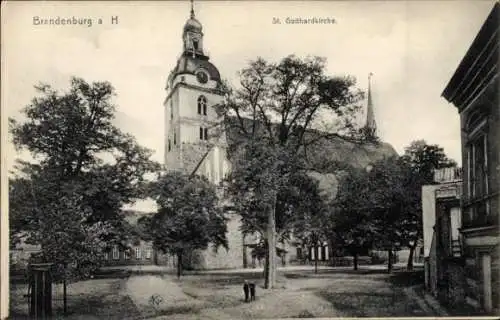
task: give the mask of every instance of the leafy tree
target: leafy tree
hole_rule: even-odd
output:
[[[264,225],[269,251],[269,272],[266,278],[266,288],[274,287],[276,279],[276,219],[279,202],[279,194],[295,171],[307,169],[300,162],[299,152],[304,157],[307,147],[322,139],[347,134],[352,124],[352,117],[359,107],[355,104],[364,96],[359,90],[354,89],[355,81],[352,77],[332,77],[325,74],[325,59],[316,57],[304,59],[289,56],[276,63],[270,63],[260,58],[251,62],[240,74],[241,88],[229,92],[226,101],[218,111],[231,120],[227,122],[228,129],[236,133],[229,149],[229,157],[233,164],[232,181],[242,187],[240,199],[248,196],[257,198],[260,208],[264,209],[267,219]],[[322,119],[329,118],[333,119],[328,123],[322,123]],[[313,128],[322,130],[311,134]],[[252,214],[260,210],[251,210]]]
[[[403,242],[410,250],[407,269],[411,270],[413,267],[413,257],[418,241],[423,235],[422,216],[421,197],[422,185],[434,184],[434,170],[449,167],[456,167],[457,163],[453,160],[448,158],[445,153],[443,148],[435,144],[429,144],[423,140],[417,140],[412,142],[409,146],[405,148],[405,152],[401,159],[408,168],[405,183],[407,193],[405,209],[405,217],[402,228],[403,234]]]
[[[445,167],[451,167],[457,165],[454,161],[447,158],[442,148],[436,145],[429,145],[424,141],[420,140],[411,143],[403,156],[386,159],[375,163],[369,172],[352,172],[341,186],[341,190],[338,201],[341,206],[341,215],[335,215],[335,228],[339,237],[338,241],[343,244],[351,252],[371,243],[376,247],[389,251],[388,270],[392,268],[392,252],[403,247],[410,247],[410,255],[407,268],[412,270],[413,255],[417,242],[422,236],[422,224],[421,191],[423,185],[433,183],[434,170]]]
[[[393,157],[376,162],[368,175],[368,180],[369,190],[368,197],[371,208],[371,220],[375,227],[374,246],[380,249],[388,250],[388,272],[392,271],[393,252],[400,249],[402,238],[403,222],[406,218],[408,199],[408,185],[406,184],[407,168],[398,157]]]
[[[318,257],[318,244],[330,239],[328,231],[330,215],[328,203],[331,201],[330,188],[335,187],[330,180],[331,176],[314,172],[296,174],[294,181],[298,188],[290,190],[294,193],[284,193],[284,199],[294,199],[296,205],[292,206],[293,214],[290,220],[294,222],[292,231],[295,239],[300,239],[303,245],[313,249],[315,253],[315,257]],[[318,259],[315,259],[315,274],[318,270]]]
[[[143,185],[146,174],[160,169],[158,164],[150,160],[151,150],[139,146],[132,136],[124,133],[113,124],[115,108],[110,99],[115,95],[114,89],[109,82],[98,82],[90,84],[79,78],[72,78],[69,92],[60,93],[44,83],[35,87],[41,95],[34,98],[31,103],[22,110],[26,121],[19,122],[9,118],[11,134],[16,147],[31,152],[37,164],[21,162],[21,171],[29,175],[31,171],[41,171],[48,168],[62,180],[69,181],[73,179],[81,181],[94,191],[88,194],[84,200],[93,208],[92,220],[110,220],[118,217],[123,204],[132,202],[136,199],[144,197]]]
[[[456,167],[457,163],[452,159],[448,158],[443,148],[436,144],[429,144],[424,140],[418,140],[411,142],[409,146],[405,148],[405,152],[401,159],[411,167],[413,174],[417,175],[423,184],[434,184],[434,171],[437,169],[452,167]]]
[[[332,209],[335,243],[353,256],[353,264],[354,270],[358,270],[358,256],[369,248],[372,248],[374,240],[378,231],[376,223],[371,214],[376,204],[370,203],[369,194],[371,187],[367,172],[359,169],[351,168],[341,181],[339,192]]]
[[[389,256],[388,271],[392,270],[392,253],[399,248],[402,236],[402,231],[407,201],[406,196],[405,165],[396,157],[376,161],[369,170],[365,170],[350,168],[342,180],[338,196],[334,203],[333,216],[333,225],[336,243],[340,245],[354,257],[354,268],[357,269],[357,256],[371,247],[386,250]]]
[[[182,273],[182,255],[196,249],[207,249],[210,243],[216,251],[220,246],[228,249],[226,234],[227,230],[226,219],[220,206],[216,188],[206,178],[196,175],[192,176],[179,172],[170,172],[160,177],[157,181],[152,183],[151,194],[158,205],[158,212],[151,217],[145,217],[141,223],[149,225],[150,235],[155,247],[164,252],[177,255],[177,274],[179,278]]]
[[[129,236],[120,214],[122,206],[144,196],[145,175],[159,169],[159,165],[149,159],[152,152],[138,145],[132,136],[124,133],[113,124],[115,108],[111,101],[115,89],[107,82],[98,82],[90,84],[79,78],[72,78],[70,90],[60,93],[44,83],[35,87],[39,93],[22,111],[24,117],[21,122],[9,118],[10,132],[17,150],[28,150],[32,156],[32,162],[18,161],[17,170],[10,180],[11,224],[12,229],[11,238],[22,236],[30,243],[41,245],[41,256],[45,261],[54,263],[57,279],[63,279],[64,283],[86,277],[99,267],[103,243],[126,246]]]

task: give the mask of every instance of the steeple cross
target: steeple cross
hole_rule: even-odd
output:
[[[193,18],[195,17],[194,10],[194,1],[192,0],[190,0],[191,6],[190,17]]]

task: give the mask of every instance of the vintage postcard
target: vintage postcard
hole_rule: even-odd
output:
[[[1,319],[276,319],[305,318],[498,317],[500,313],[500,258],[499,231],[500,192],[499,21],[499,1],[178,1],[3,1],[1,17]]]

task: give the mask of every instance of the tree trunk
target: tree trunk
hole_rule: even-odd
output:
[[[67,315],[67,287],[66,276],[65,274],[63,281],[63,311],[64,315]]]
[[[263,269],[264,274],[265,284],[265,288],[269,288],[269,262],[270,264],[269,257],[269,251],[267,247],[265,252],[264,271]],[[266,241],[267,243],[267,238]]]
[[[389,249],[388,252],[388,273],[391,273],[392,271],[392,258],[393,260],[392,253],[392,249]]]
[[[318,271],[318,248],[319,247],[315,246],[313,248],[315,255],[314,253],[315,259],[315,273],[319,272]]]
[[[245,240],[246,236],[247,235],[243,234],[243,244],[242,248],[243,254],[243,268],[248,268],[247,253],[247,248]]]
[[[177,253],[177,275],[178,279],[180,278],[182,271],[182,251]]]
[[[410,246],[410,251],[408,260],[407,265],[407,269],[408,271],[412,271],[413,269],[413,262],[414,252],[416,248],[416,245],[412,245],[414,246]]]
[[[268,246],[269,264],[269,270],[266,279],[266,289],[271,289],[275,287],[276,281],[276,234],[275,217],[276,195],[274,195],[274,200],[272,206],[270,206],[268,214],[267,235]]]
[[[68,264],[66,263],[64,263],[63,285],[63,314],[66,315],[67,315],[67,270]]]
[[[358,270],[358,253],[354,253],[353,258],[353,262],[354,270]]]

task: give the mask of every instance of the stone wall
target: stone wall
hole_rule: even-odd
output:
[[[207,151],[208,149],[208,144],[202,143],[190,144],[192,143],[182,143],[181,147],[180,160],[181,165],[182,163],[182,168],[186,173],[190,173],[194,170],[196,166],[201,160]],[[204,165],[200,165],[198,173],[200,174],[204,173]]]
[[[229,220],[227,224],[227,232],[226,236],[228,240],[228,250],[222,247],[215,251],[212,245],[206,250],[196,250],[187,256],[186,257],[187,261],[186,262],[189,268],[194,270],[207,269],[241,268],[243,268],[243,238],[240,229],[241,222],[239,216],[231,214],[232,215],[228,215]]]

